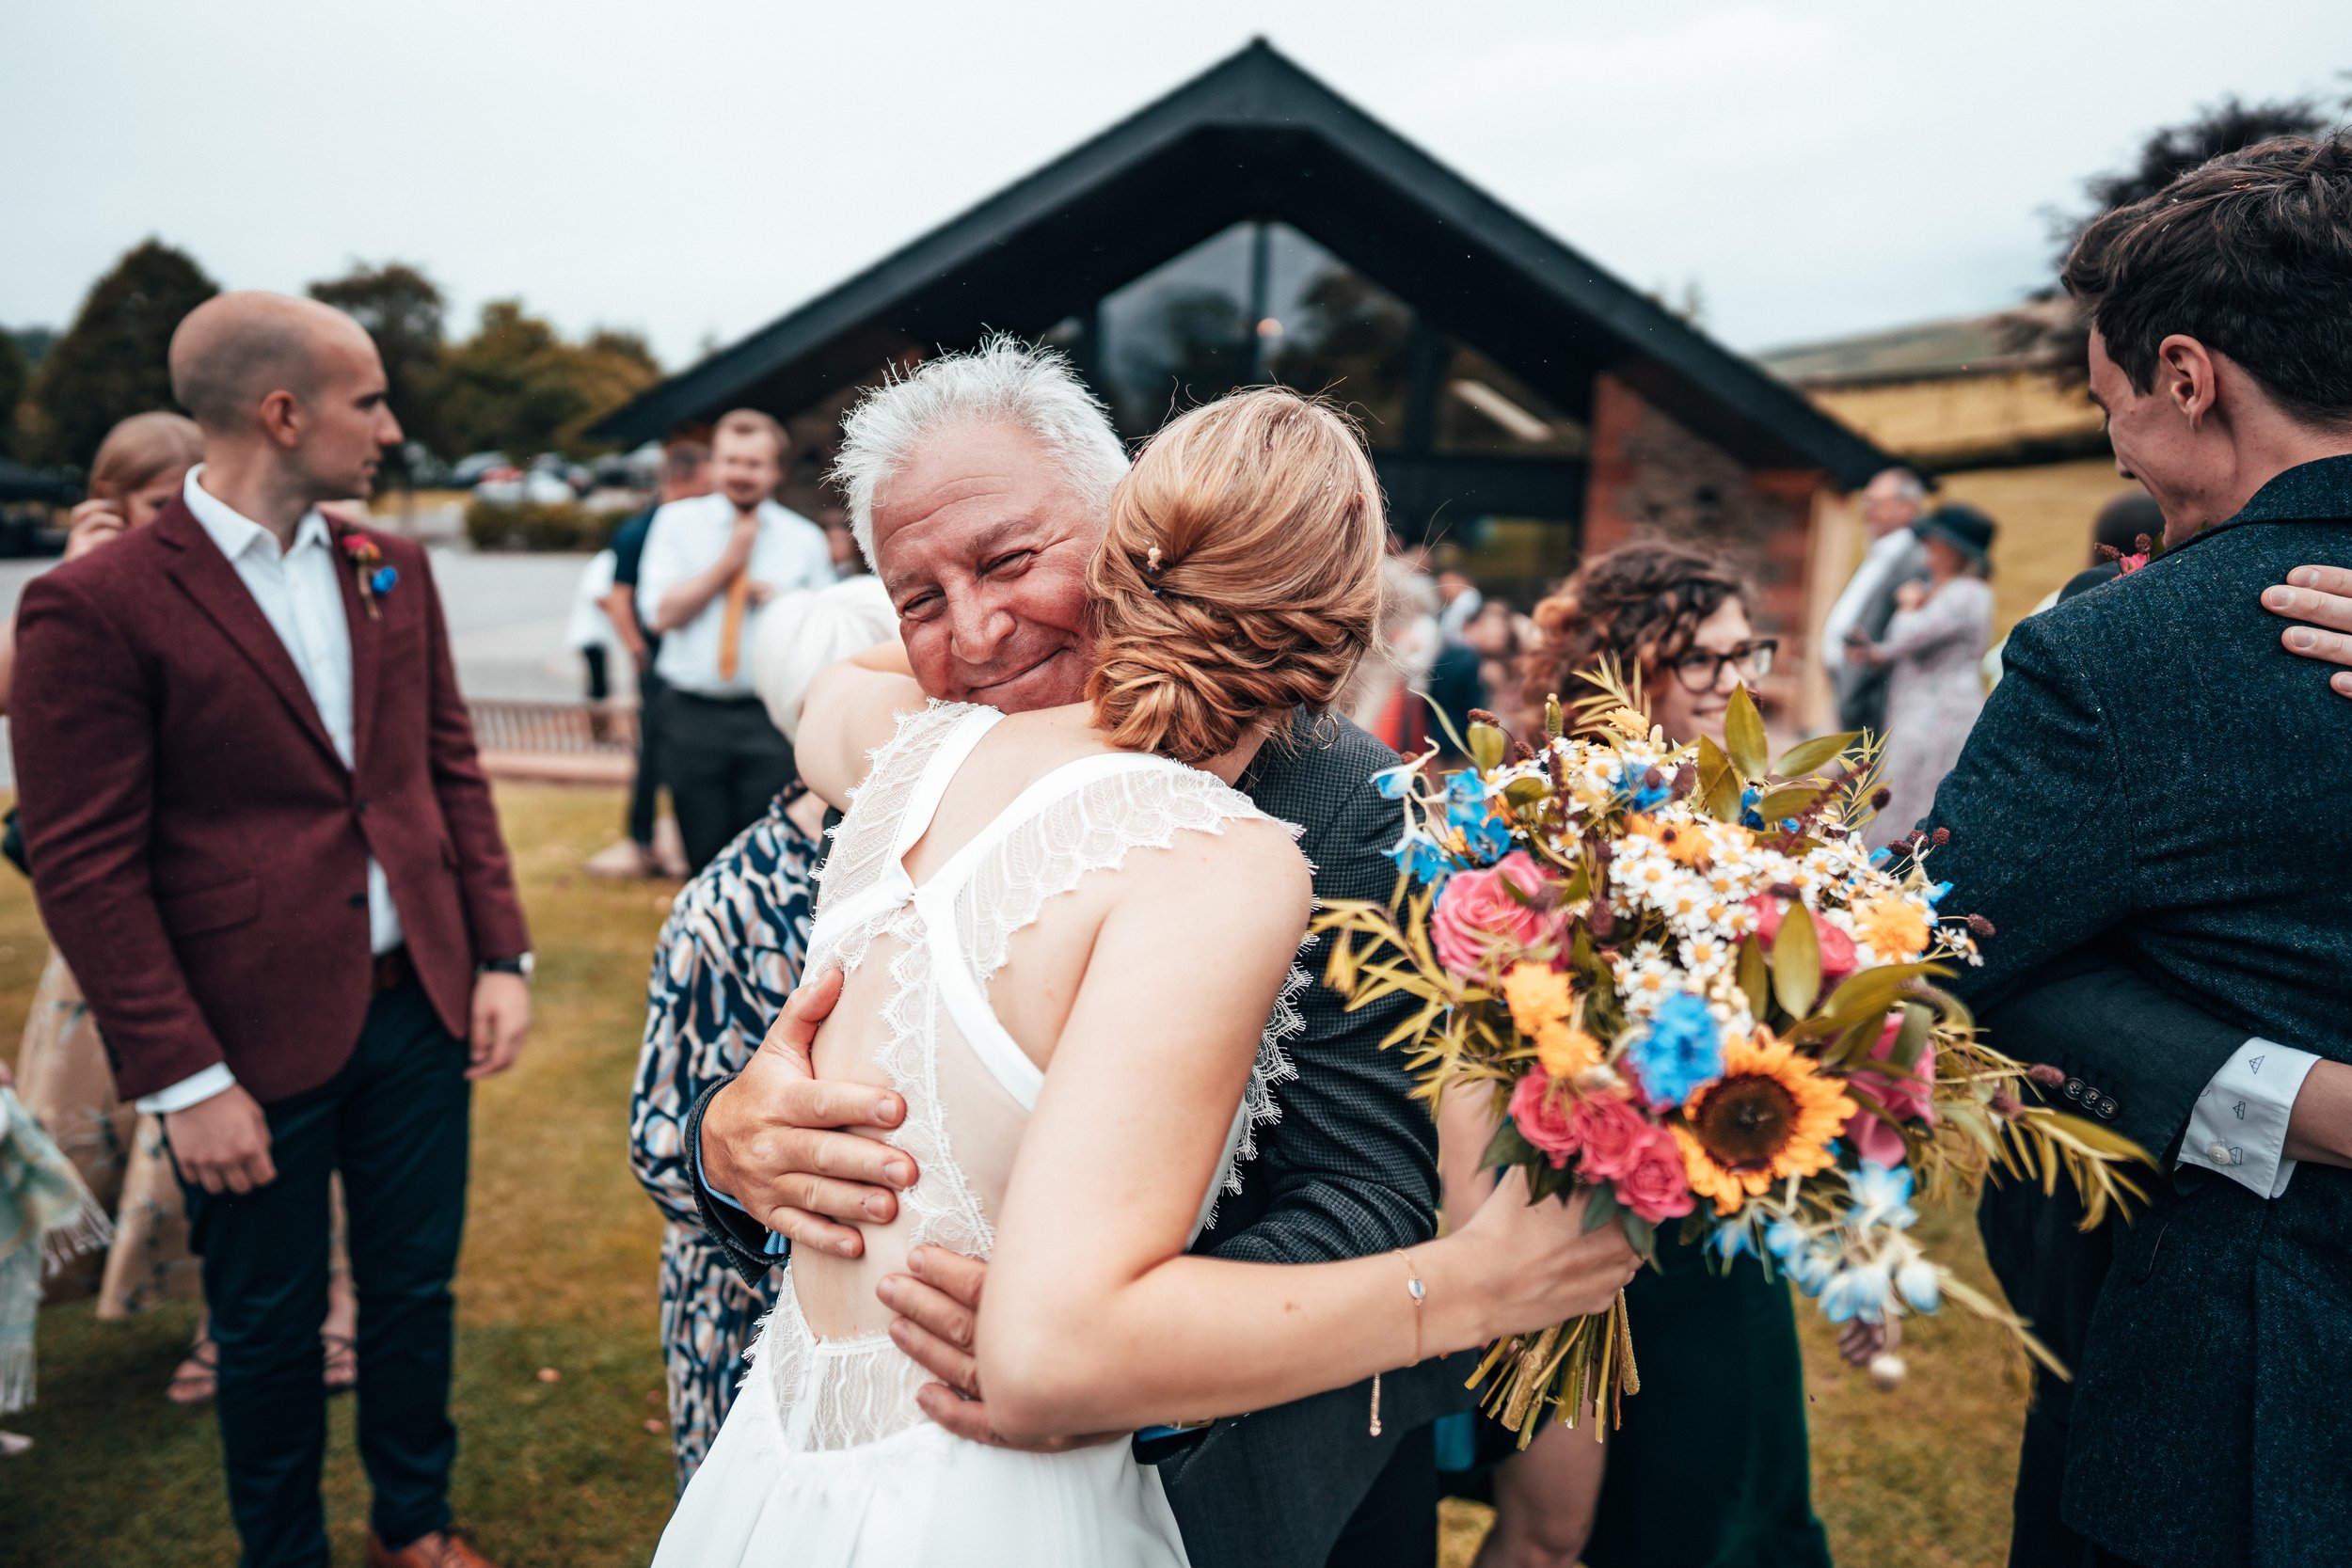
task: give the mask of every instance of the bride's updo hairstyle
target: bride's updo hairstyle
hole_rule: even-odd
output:
[[[1182,415],[1152,438],[1113,494],[1106,533],[1088,570],[1096,616],[1095,667],[1087,687],[1097,724],[1116,745],[1197,765],[1233,750],[1250,729],[1300,706],[1318,709],[1331,704],[1376,633],[1386,523],[1377,480],[1356,430],[1331,406],[1286,388],[1246,389]]]

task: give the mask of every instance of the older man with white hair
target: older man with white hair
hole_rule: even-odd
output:
[[[999,338],[970,354],[945,356],[875,390],[848,417],[837,471],[858,540],[890,598],[910,669],[931,696],[1024,712],[1079,700],[1091,663],[1085,575],[1127,458],[1102,408],[1059,356]],[[1467,1403],[1462,1368],[1435,1364],[1385,1379],[1379,1423],[1368,1421],[1371,1388],[1364,1386],[1194,1430],[1155,1429],[1136,1440],[1158,1462],[1195,1565],[1433,1564],[1436,1471],[1428,1422]],[[1430,1238],[1437,1206],[1435,1133],[1397,1055],[1377,1047],[1397,1018],[1394,1005],[1345,1014],[1336,994],[1318,989],[1298,1000],[1303,1026],[1287,1041],[1288,1062],[1269,1064],[1252,1159],[1198,1245],[1223,1258],[1305,1262],[1380,1253]],[[922,1174],[903,1149],[847,1129],[896,1127],[906,1110],[894,1091],[812,1077],[805,1021],[787,1021],[739,1077],[704,1092],[681,1130],[706,1220],[755,1280],[792,1244],[859,1256],[862,1225],[887,1223]],[[1395,756],[1342,717],[1302,714],[1285,743],[1265,747],[1240,783],[1266,812],[1301,825],[1321,897],[1385,897],[1392,886],[1393,810],[1369,781]],[[935,1421],[970,1439],[996,1442],[974,1378],[971,1348],[984,1264],[918,1248],[920,1278],[894,1274],[881,1285],[904,1349],[940,1379],[919,1396]],[[782,997],[764,981],[761,1013]]]
[[[1929,575],[1924,545],[1914,528],[1923,512],[1927,490],[1919,476],[1906,467],[1890,467],[1872,478],[1861,496],[1861,513],[1871,538],[1868,549],[1829,610],[1821,631],[1820,657],[1836,690],[1840,728],[1884,731],[1886,717],[1887,669],[1848,657],[1849,646],[1857,639],[1876,643],[1895,613],[1897,591],[1907,582],[1924,580]]]

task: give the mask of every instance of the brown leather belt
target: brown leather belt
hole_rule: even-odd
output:
[[[405,944],[374,957],[373,960],[373,994],[381,995],[398,989],[415,976],[415,969],[406,949]]]

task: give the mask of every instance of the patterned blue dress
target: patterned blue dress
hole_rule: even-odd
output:
[[[703,1091],[742,1070],[799,978],[812,919],[814,878],[824,847],[786,816],[784,807],[802,791],[795,785],[681,891],[660,933],[650,977],[644,1044],[629,1113],[631,1167],[665,1219],[660,1277],[660,1322],[675,1463],[682,1492],[719,1430],[742,1375],[741,1358],[757,1323],[772,1307],[782,1274],[773,1271],[759,1291],[749,1287],[698,1219],[684,1131],[687,1115]]]

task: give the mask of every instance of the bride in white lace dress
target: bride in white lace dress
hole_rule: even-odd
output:
[[[742,1391],[663,1537],[656,1568],[754,1564],[798,1568],[1166,1568],[1186,1560],[1155,1471],[1136,1462],[1124,1435],[1140,1426],[1260,1409],[1603,1306],[1632,1271],[1621,1240],[1585,1237],[1576,1209],[1494,1201],[1461,1233],[1395,1255],[1288,1268],[1186,1256],[1248,1132],[1248,1087],[1271,1057],[1311,904],[1310,871],[1288,829],[1231,786],[1260,744],[1297,705],[1327,705],[1373,633],[1385,529],[1373,470],[1352,431],[1323,405],[1281,390],[1252,390],[1197,410],[1168,425],[1123,481],[1089,575],[1098,618],[1090,703],[1008,717],[990,707],[932,704],[874,657],[821,676],[803,715],[799,762],[812,789],[849,807],[822,881],[806,971],[811,990],[840,993],[813,1047],[818,1075],[895,1087],[909,1112],[890,1139],[914,1155],[923,1178],[855,1259],[800,1250]],[[914,1397],[929,1376],[896,1347],[875,1287],[924,1243],[992,1259],[976,1353],[995,1427],[1015,1440],[1091,1433],[1104,1439],[1045,1454],[971,1443],[928,1422]]]

